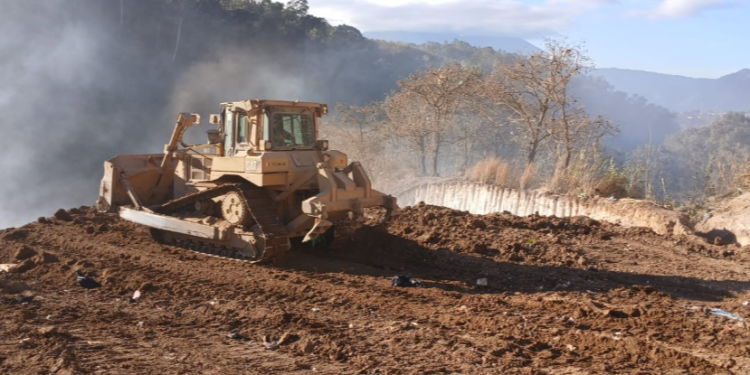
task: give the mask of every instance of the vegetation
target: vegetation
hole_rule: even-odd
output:
[[[643,146],[631,154],[628,164],[646,167],[649,176],[643,181],[648,197],[659,200],[674,200],[684,202],[699,203],[712,196],[734,193],[747,188],[750,181],[750,119],[745,113],[729,113],[709,126],[697,128],[690,128],[668,136],[662,145]]]
[[[600,178],[604,171],[586,164],[587,160],[573,160],[574,155],[598,154],[602,138],[616,133],[617,128],[601,116],[591,117],[570,92],[573,79],[587,71],[589,60],[578,46],[569,45],[561,41],[548,40],[545,50],[526,57],[514,56],[497,61],[489,73],[483,74],[480,68],[450,63],[418,72],[398,82],[398,87],[384,100],[361,108],[351,107],[335,120],[337,130],[346,127],[340,124],[352,121],[359,127],[366,127],[373,139],[387,140],[388,150],[368,149],[375,155],[368,155],[364,147],[356,147],[362,158],[376,163],[385,154],[396,155],[402,159],[420,160],[418,172],[424,175],[438,176],[440,170],[448,170],[455,174],[462,174],[473,159],[484,158],[465,175],[481,182],[524,188],[539,187],[537,183],[554,178],[554,190],[579,189],[585,187],[572,181],[583,181],[580,174],[584,170],[593,178]],[[357,144],[363,141],[362,136],[346,140],[347,133],[338,131],[330,134],[344,144]],[[508,179],[511,175],[519,184],[514,184]],[[445,165],[441,167],[441,150]]]

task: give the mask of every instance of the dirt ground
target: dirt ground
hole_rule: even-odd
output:
[[[713,314],[706,308],[716,308],[749,317],[750,253],[747,248],[712,245],[699,238],[659,236],[644,228],[626,228],[578,217],[570,219],[500,215],[478,216],[438,207],[420,206],[405,209],[402,215],[382,226],[377,223],[382,212],[370,210],[371,220],[358,231],[352,243],[337,251],[297,247],[283,263],[261,266],[207,256],[152,242],[148,229],[82,208],[18,228],[0,231],[0,263],[21,263],[16,272],[0,272],[0,373],[15,374],[310,374],[750,374],[750,334],[745,322]],[[391,277],[405,273],[424,282],[424,287],[404,288],[390,286]],[[103,284],[101,289],[86,290],[77,285],[74,270],[80,269]],[[137,289],[143,294],[136,302],[128,301]],[[477,279],[487,279],[487,286],[477,286]],[[234,330],[243,338],[227,337]]]

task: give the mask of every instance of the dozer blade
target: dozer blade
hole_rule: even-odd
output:
[[[225,227],[216,227],[187,221],[171,217],[123,207],[119,209],[120,217],[129,221],[144,225],[153,228],[170,232],[183,234],[195,237],[219,241],[226,240],[228,236],[227,233],[229,228]]]

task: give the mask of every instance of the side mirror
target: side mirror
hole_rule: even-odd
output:
[[[221,115],[219,114],[210,114],[209,119],[209,123],[213,125],[220,125],[221,123]]]
[[[328,150],[329,146],[329,144],[327,140],[317,140],[315,143],[315,147],[316,149],[325,151]]]
[[[273,145],[272,141],[271,141],[265,140],[267,141],[263,141],[263,151],[269,151],[273,149]]]
[[[207,131],[208,142],[211,144],[219,143],[223,136],[220,131],[215,129],[212,129]]]

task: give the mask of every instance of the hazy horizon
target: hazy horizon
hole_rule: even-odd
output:
[[[310,13],[325,18],[334,25],[347,24],[358,28],[365,33],[378,31],[451,33],[468,36],[521,38],[539,47],[544,37],[567,37],[574,41],[584,42],[597,66],[638,70],[697,78],[717,78],[749,67],[750,49],[737,47],[745,45],[744,36],[750,34],[750,27],[746,21],[750,11],[746,3],[726,0],[507,0],[503,1],[483,0],[391,0],[382,1],[365,0],[309,0]]]

